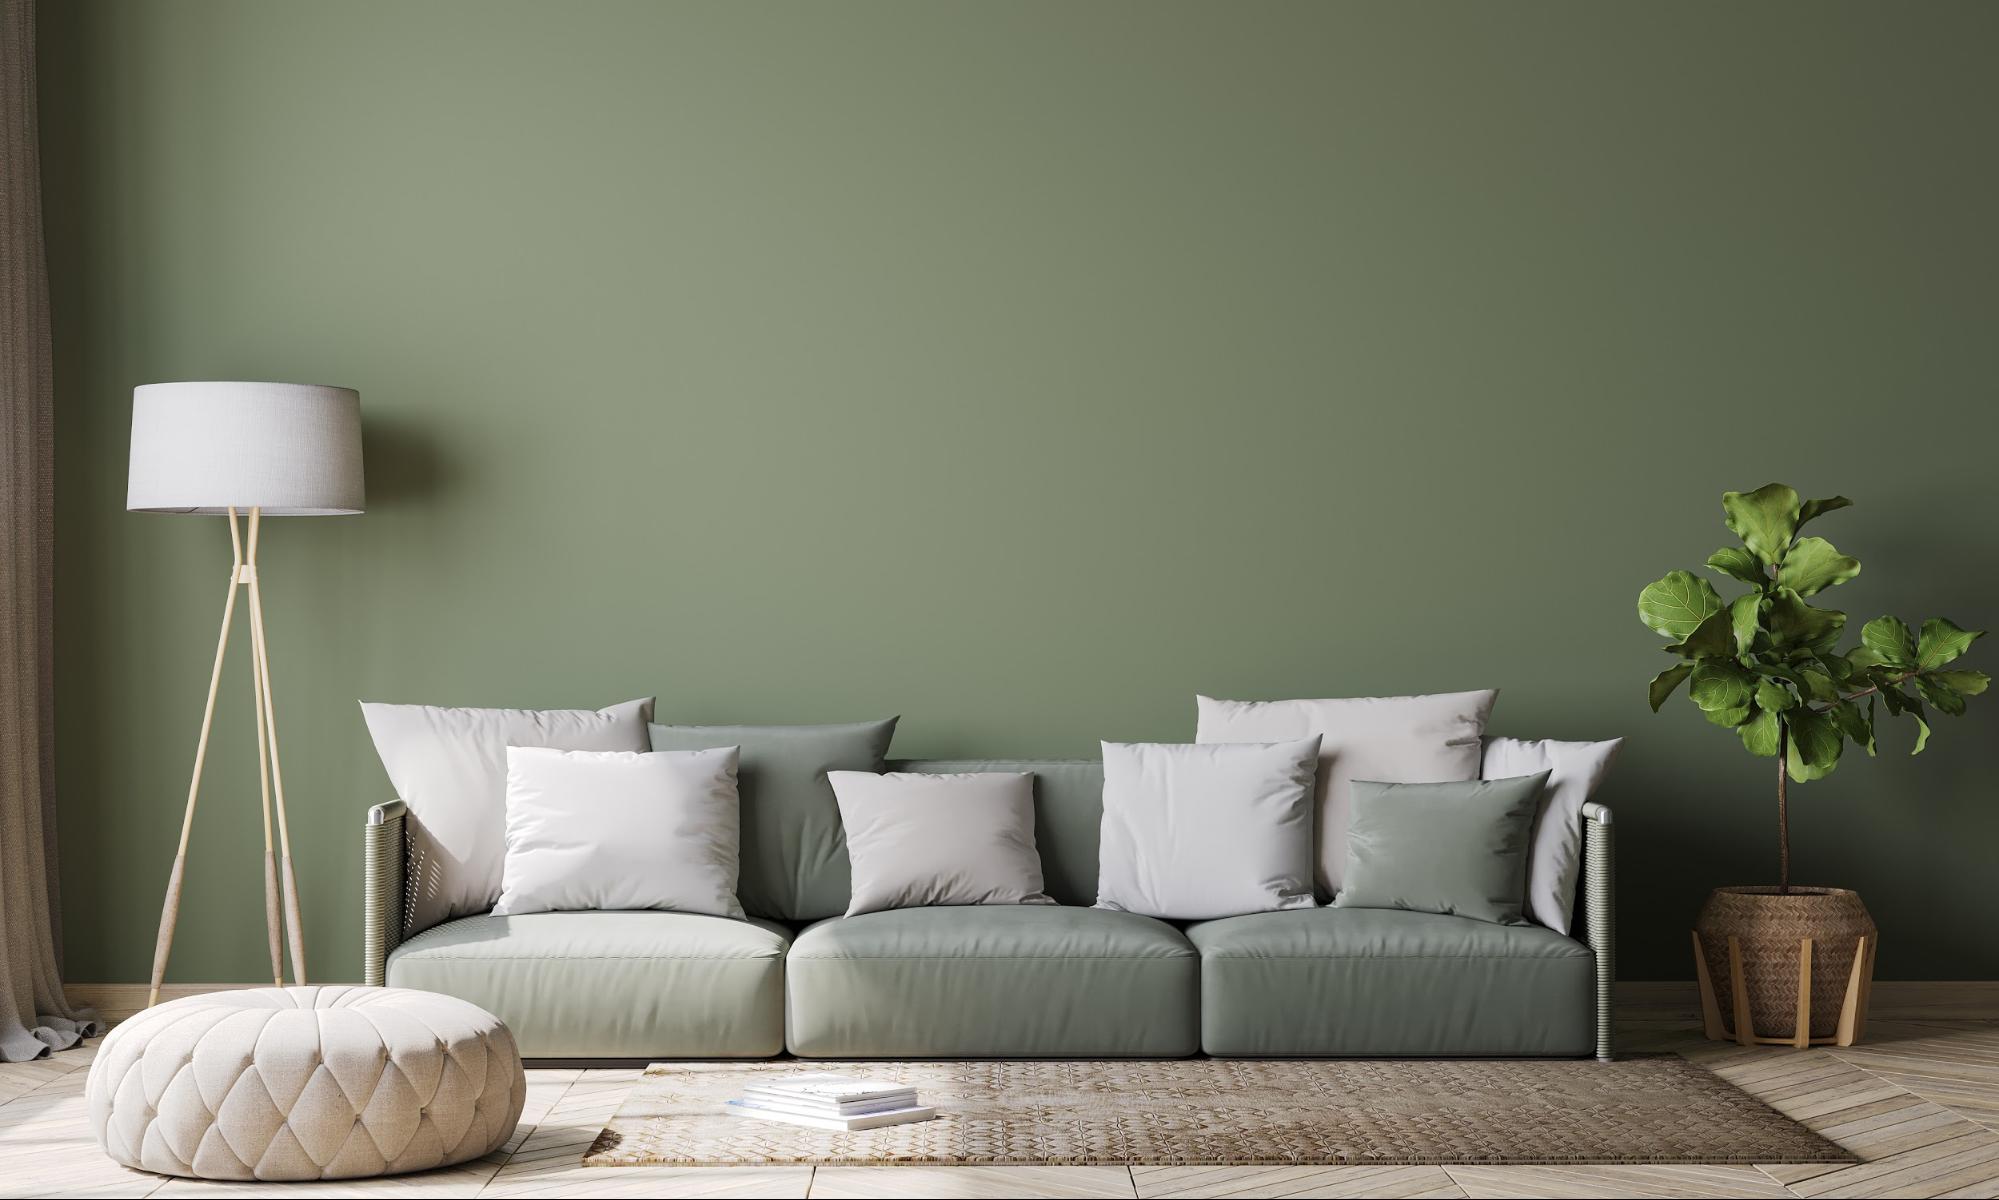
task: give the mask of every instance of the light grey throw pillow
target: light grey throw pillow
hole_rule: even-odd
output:
[[[1544,772],[1519,779],[1420,784],[1355,781],[1344,887],[1336,901],[1336,907],[1401,909],[1461,916],[1495,923],[1522,924],[1531,826],[1548,775]]]
[[[1320,739],[1311,737],[1271,744],[1190,745],[1102,743],[1104,780],[1098,907],[1163,918],[1195,920],[1312,906],[1312,795]]]
[[[409,808],[412,843],[412,933],[457,917],[488,911],[499,896],[505,852],[506,749],[511,745],[580,750],[644,751],[649,748],[647,728],[654,702],[650,697],[595,711],[458,708],[362,702],[361,708],[379,755],[396,792]]]
[[[1234,701],[1198,697],[1197,742],[1270,742],[1316,735],[1322,740],[1315,792],[1316,887],[1321,900],[1330,900],[1342,886],[1352,782],[1363,779],[1397,782],[1465,781],[1479,778],[1481,737],[1498,692],[1491,690],[1417,696],[1263,701]]]
[[[1043,890],[1043,875],[1034,835],[1033,775],[1017,772],[934,774],[833,771],[826,775],[836,796],[852,869],[852,893],[846,916],[900,908],[957,905],[1053,904]]]
[[[1484,740],[1481,778],[1492,780],[1549,772],[1532,836],[1527,881],[1528,916],[1563,935],[1570,932],[1580,873],[1583,839],[1581,811],[1609,770],[1623,739],[1594,742],[1540,740],[1535,741],[1490,737]]]
[[[727,917],[743,916],[736,894],[739,842],[736,748],[654,753],[581,751],[512,747],[507,750],[506,845],[501,893],[492,910],[496,916],[555,911],[662,910]]]

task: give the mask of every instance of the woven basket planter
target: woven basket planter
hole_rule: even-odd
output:
[[[1786,894],[1773,887],[1728,887],[1712,891],[1695,922],[1694,948],[1707,1036],[1747,1044],[1852,1044],[1863,1034],[1878,930],[1857,893],[1843,889],[1794,887]]]

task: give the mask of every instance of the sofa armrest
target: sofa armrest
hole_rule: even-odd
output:
[[[1615,867],[1612,811],[1602,803],[1590,802],[1583,807],[1584,845],[1585,937],[1596,958],[1596,1024],[1597,1058],[1606,1062],[1614,1058],[1614,1015],[1612,997],[1615,978]]]
[[[372,807],[367,814],[363,837],[364,875],[364,982],[369,986],[384,986],[386,956],[402,942],[407,926],[406,863],[406,807],[400,799]]]

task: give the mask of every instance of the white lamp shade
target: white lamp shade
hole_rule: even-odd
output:
[[[265,515],[345,515],[363,512],[365,505],[358,392],[340,387],[258,382],[179,382],[138,386],[134,396],[127,506],[131,511],[206,514],[260,508]]]

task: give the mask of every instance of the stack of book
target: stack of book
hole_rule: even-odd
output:
[[[930,1119],[936,1110],[922,1105],[914,1088],[875,1083],[853,1076],[828,1073],[811,1073],[777,1078],[747,1086],[743,1097],[726,1102],[726,1110],[733,1116],[775,1121],[831,1131],[858,1131]]]

